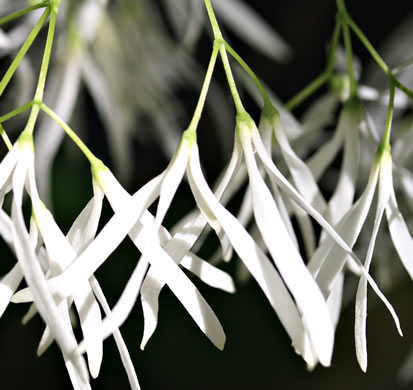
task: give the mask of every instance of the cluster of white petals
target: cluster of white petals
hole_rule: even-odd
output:
[[[276,59],[288,59],[289,47],[243,0],[206,1],[190,0],[167,0],[163,6],[167,17],[181,43],[178,47],[162,30],[152,2],[138,2],[125,8],[103,0],[63,1],[32,2],[21,22],[0,33],[0,57],[18,51],[17,61],[0,81],[0,96],[14,76],[20,85],[15,104],[20,108],[0,117],[0,130],[9,150],[0,163],[0,236],[13,252],[16,263],[0,280],[0,318],[11,303],[31,303],[24,324],[38,313],[46,325],[37,350],[41,356],[54,341],[61,351],[73,389],[91,389],[90,378],[98,378],[104,354],[103,340],[113,336],[132,389],[140,388],[134,365],[119,330],[138,302],[142,307],[144,326],[140,347],[144,349],[157,328],[160,309],[159,298],[164,285],[168,287],[206,337],[221,351],[227,338],[219,319],[199,288],[196,280],[227,293],[236,293],[237,278],[220,268],[221,262],[231,261],[255,280],[288,335],[294,351],[302,357],[308,368],[331,365],[336,330],[343,306],[355,300],[355,355],[363,372],[367,370],[367,288],[371,288],[388,309],[401,336],[403,331],[396,313],[378,285],[387,286],[379,277],[387,263],[380,260],[379,246],[398,256],[409,277],[413,279],[413,239],[409,230],[413,202],[412,144],[413,125],[405,125],[412,94],[402,81],[412,79],[411,60],[391,73],[389,91],[358,84],[360,69],[339,65],[348,59],[338,46],[338,33],[332,44],[332,54],[323,81],[331,81],[332,89],[317,99],[300,118],[296,118],[288,107],[266,92],[250,68],[223,39],[211,5],[223,23],[253,47]],[[237,112],[231,157],[213,187],[204,176],[197,137],[197,127],[208,92],[219,105],[224,96],[211,80],[218,55],[222,60]],[[71,137],[90,163],[93,195],[65,234],[49,209],[52,165],[65,136]],[[122,184],[132,170],[132,129],[144,117],[155,121],[155,137],[171,160],[166,168],[131,195]],[[115,174],[87,148],[67,124],[71,119],[83,84],[88,89],[107,132]],[[173,95],[174,87],[183,81],[198,86],[199,69],[190,54],[210,22],[214,33],[213,52],[193,120],[181,135],[178,129],[180,105]],[[110,306],[95,274],[125,240],[133,243],[137,262],[114,305]],[[226,54],[233,55],[247,75],[246,89],[257,88],[264,101],[258,125],[242,105]],[[26,52],[50,15],[50,21],[44,58],[34,99],[30,101],[35,73]],[[188,187],[195,208],[171,227],[164,218],[176,205],[182,185]],[[30,108],[27,125],[11,144],[2,123]],[[46,81],[55,24],[63,19],[68,27],[59,36],[56,58],[51,60],[51,71]],[[345,32],[353,23],[340,0],[337,31]],[[11,13],[25,7],[25,1],[0,1],[0,12]],[[203,259],[202,248],[208,239],[216,243],[214,255]],[[105,223],[102,212],[106,199],[112,211]],[[358,288],[346,287],[346,280],[358,278]],[[400,374],[406,379],[412,363],[408,361]],[[81,330],[81,341],[75,331],[74,314]],[[135,16],[139,23],[129,24]],[[384,218],[388,228],[381,228]]]

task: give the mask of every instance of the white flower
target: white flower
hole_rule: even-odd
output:
[[[368,281],[376,293],[385,304],[392,316],[401,335],[401,331],[398,318],[392,306],[378,288],[374,281],[363,266],[361,262],[351,249],[352,245],[351,241],[346,238],[349,233],[353,234],[354,227],[352,223],[348,224],[337,224],[337,231],[324,219],[320,213],[316,210],[307,202],[303,198],[282,175],[272,161],[266,151],[259,134],[251,119],[247,121],[250,125],[252,142],[257,154],[265,167],[268,174],[286,194],[287,196],[316,220],[326,232],[329,237],[324,240],[314,254],[313,258],[317,258],[321,253],[325,266],[329,271],[330,277],[327,284],[324,284],[325,280],[320,278],[317,274],[317,281],[326,299],[328,299],[331,293],[332,281],[338,278],[346,259],[350,256],[357,264],[358,268],[362,274]],[[367,213],[370,204],[369,197],[366,195],[364,202],[355,209],[358,211],[353,213],[358,224],[359,214]],[[332,314],[333,319],[335,314]],[[344,259],[339,261],[338,259]]]
[[[37,202],[34,178],[34,157],[32,136],[23,132],[11,151],[10,156],[16,156],[15,166],[11,165],[14,170],[12,174],[13,199],[11,216],[12,222],[12,234],[17,260],[26,282],[31,289],[34,302],[38,311],[50,330],[51,335],[57,342],[63,354],[66,365],[73,384],[75,388],[84,389],[89,389],[87,369],[83,359],[76,351],[77,343],[71,328],[67,308],[56,304],[47,286],[46,278],[31,242],[24,220],[22,209],[22,200],[25,181],[28,180],[29,191],[32,195],[33,202]],[[11,157],[9,161],[14,161]],[[50,226],[46,225],[46,229]]]
[[[193,144],[187,172],[192,191],[199,206],[213,228],[219,232],[222,228],[225,232],[234,249],[256,280],[279,317],[281,322],[292,340],[295,348],[309,364],[313,364],[311,351],[312,347],[307,338],[301,321],[300,314],[296,306],[278,273],[269,260],[242,226],[217,200],[208,186],[201,171],[197,144]]]
[[[72,295],[78,280],[87,280],[115,249],[128,234],[143,256],[129,280],[120,300],[109,317],[104,320],[102,334],[105,338],[126,319],[135,301],[149,262],[154,269],[157,276],[162,282],[167,284],[188,311],[200,328],[218,348],[222,349],[225,341],[225,335],[219,322],[212,310],[200,293],[189,279],[177,265],[181,258],[176,261],[160,246],[157,229],[162,221],[163,215],[180,181],[185,170],[189,152],[188,142],[184,138],[175,156],[165,172],[153,179],[132,196],[127,193],[107,168],[99,161],[95,161],[93,168],[94,177],[114,209],[115,214],[108,223],[80,255],[62,274],[49,280],[49,287],[53,295],[60,301]],[[146,226],[141,223],[141,218],[149,207],[160,195],[158,219],[155,223],[148,217],[142,219]],[[23,290],[14,296],[14,301],[30,301],[32,297],[30,290]],[[165,179],[167,186],[162,185]]]
[[[372,257],[375,243],[382,216],[385,210],[388,217],[389,225],[393,237],[396,231],[406,237],[407,227],[403,223],[395,201],[392,179],[392,164],[389,146],[380,146],[371,170],[367,185],[364,191],[357,201],[336,225],[337,231],[350,247],[354,246],[369,212],[377,186],[378,186],[378,199],[375,219],[364,267],[368,271]],[[343,267],[349,259],[328,236],[321,244],[310,261],[308,267],[315,276],[325,296],[329,296],[334,288],[334,283],[341,274]],[[363,371],[367,369],[366,325],[367,297],[367,275],[363,274],[360,279],[356,301],[355,337],[357,358]],[[393,239],[397,250],[405,256],[405,246],[400,248],[400,238]],[[393,309],[385,302],[395,321],[398,331],[402,334],[399,323]]]
[[[255,124],[247,114],[244,117],[237,115],[237,135],[241,142],[247,167],[252,195],[252,201],[255,219],[264,241],[282,278],[295,300],[297,306],[303,317],[303,323],[309,336],[316,355],[324,365],[329,366],[334,342],[334,331],[324,297],[305,265],[298,250],[284,224],[277,206],[259,172],[253,150],[252,135]],[[294,159],[294,155],[289,148],[285,154],[288,158]],[[286,138],[281,138],[283,148],[287,146]]]

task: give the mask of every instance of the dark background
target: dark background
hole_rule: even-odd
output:
[[[214,290],[195,281],[222,323],[227,335],[227,342],[224,352],[217,351],[199,330],[179,303],[166,287],[161,295],[159,327],[143,353],[139,348],[143,325],[141,309],[138,303],[121,330],[128,345],[142,389],[320,389],[407,389],[412,387],[399,385],[395,378],[398,369],[413,345],[413,317],[410,303],[413,297],[413,285],[407,278],[387,294],[399,315],[405,336],[400,338],[385,307],[371,294],[368,319],[368,336],[369,366],[367,374],[362,374],[355,357],[353,332],[354,306],[352,301],[344,311],[338,327],[335,351],[331,368],[317,367],[312,373],[308,373],[302,360],[294,352],[277,318],[254,281],[238,286],[237,294],[231,295]],[[326,45],[331,36],[335,20],[335,2],[330,0],[309,0],[273,1],[257,0],[251,3],[293,48],[294,56],[288,64],[277,64],[244,45],[230,34],[233,44],[254,69],[282,99],[288,100],[324,69]],[[0,322],[1,374],[1,389],[17,389],[36,388],[67,389],[71,388],[60,353],[54,344],[41,358],[36,358],[36,349],[43,330],[43,323],[38,317],[24,327],[20,322],[27,307],[11,305]],[[412,0],[394,0],[378,7],[376,0],[347,1],[350,13],[374,45],[378,45],[400,24],[413,14]],[[58,159],[55,168],[56,187],[54,191],[57,214],[64,225],[69,223],[79,210],[68,210],[63,197],[70,197],[80,204],[88,199],[90,188],[87,163],[79,159],[68,168],[63,160]],[[97,273],[111,304],[115,302],[136,261],[129,245],[125,243]],[[105,342],[103,366],[98,380],[92,382],[93,389],[128,389],[128,383],[116,351],[114,342],[110,339]],[[354,50],[364,64],[369,60],[367,53],[354,39]],[[63,185],[59,179],[63,174],[68,182]],[[154,163],[158,170],[166,162]],[[136,182],[129,189],[136,190]]]

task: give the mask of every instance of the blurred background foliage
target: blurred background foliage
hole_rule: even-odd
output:
[[[158,329],[143,352],[139,348],[143,327],[143,318],[139,301],[121,330],[130,351],[142,389],[323,389],[408,389],[396,381],[397,372],[413,344],[412,284],[407,278],[387,293],[399,316],[406,336],[399,337],[383,304],[375,305],[375,296],[369,303],[368,330],[369,367],[366,375],[362,373],[356,361],[353,335],[354,305],[351,301],[343,312],[337,331],[335,351],[331,368],[318,367],[310,374],[300,357],[296,356],[285,333],[261,291],[253,280],[237,286],[237,294],[230,295],[195,282],[223,324],[227,337],[225,349],[221,353],[202,335],[183,308],[167,288],[161,294]],[[290,45],[293,55],[287,62],[281,64],[256,51],[230,32],[225,35],[234,47],[273,91],[285,102],[325,69],[326,48],[334,27],[336,7],[333,0],[301,0],[279,1],[256,0],[248,2]],[[0,322],[1,368],[1,389],[41,388],[46,389],[71,389],[70,383],[58,348],[54,345],[40,358],[35,357],[37,345],[43,331],[43,322],[37,317],[24,327],[20,321],[28,307],[11,305]],[[90,175],[87,161],[65,141],[53,166],[53,202],[56,218],[65,232],[91,195]],[[373,44],[378,48],[397,27],[413,17],[413,1],[397,0],[379,4],[372,0],[347,1],[348,10]],[[107,147],[107,137],[92,99],[84,89],[76,105],[77,114],[71,123],[83,136],[92,150],[110,166],[114,164]],[[110,303],[115,303],[138,258],[135,251],[126,241],[96,274]],[[146,141],[133,140],[133,172],[126,187],[133,192],[165,167],[169,160],[150,136]],[[199,140],[202,160],[208,178],[213,182],[228,159],[228,150],[216,141],[214,112],[207,110],[199,128]],[[104,358],[99,378],[91,383],[94,389],[128,389],[128,383],[112,338],[104,343]],[[187,125],[196,103],[196,89],[190,90],[177,82],[174,96],[182,102],[184,110],[179,119],[183,131]],[[183,187],[166,222],[171,225],[192,207],[192,200]],[[194,52],[194,57],[203,66],[207,65],[212,45],[211,37],[204,33]],[[354,50],[364,66],[371,62],[367,53],[354,38]],[[1,271],[7,270],[13,262],[7,258],[10,249],[2,245]],[[228,117],[227,136],[232,137],[234,122],[233,114],[221,113]],[[150,118],[140,118],[139,125],[145,128],[145,135],[152,131]],[[257,119],[259,112],[246,95],[247,107]],[[117,7],[121,2],[128,6],[129,1],[113,0]],[[223,266],[234,272],[233,262]],[[217,68],[216,79],[223,80],[222,74]],[[171,27],[166,25],[171,37],[175,40]],[[305,104],[296,110],[299,116]]]

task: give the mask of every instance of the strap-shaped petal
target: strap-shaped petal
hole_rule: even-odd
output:
[[[250,187],[252,191],[252,198],[255,220],[262,235],[265,243],[286,285],[293,296],[303,317],[303,322],[311,340],[314,349],[321,363],[326,366],[330,365],[334,342],[334,329],[325,300],[318,286],[308,270],[284,225],[277,207],[259,172],[255,159],[251,142],[251,129],[246,122],[240,122],[238,127],[249,175]]]
[[[297,353],[301,354],[306,362],[311,365],[315,363],[315,357],[302,323],[300,315],[294,302],[284,283],[276,270],[269,260],[251,237],[233,215],[226,210],[217,200],[208,186],[203,176],[200,165],[198,149],[195,144],[192,149],[187,173],[191,188],[198,205],[203,212],[207,212],[214,215],[227,235],[234,249],[242,260],[261,288],[275,311],[291,339],[295,348]],[[205,206],[209,209],[204,210]]]

